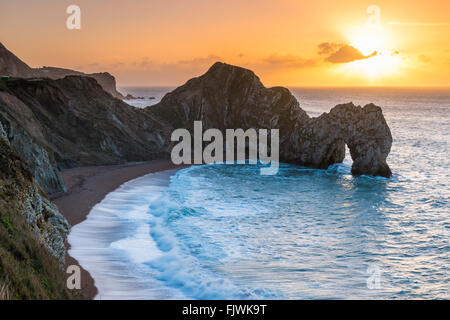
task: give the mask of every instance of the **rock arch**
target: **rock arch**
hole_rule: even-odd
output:
[[[356,106],[352,103],[338,105],[329,112],[312,119],[302,127],[300,136],[307,141],[301,141],[298,153],[300,157],[300,163],[319,168],[326,168],[332,164],[342,162],[345,157],[345,144],[349,148],[353,162],[352,169],[352,174],[364,174],[387,177],[391,177],[392,173],[386,161],[392,145],[392,138],[390,130],[385,120],[380,107],[370,104],[363,107]],[[309,131],[313,131],[312,136],[304,133]],[[308,148],[301,147],[308,144]]]

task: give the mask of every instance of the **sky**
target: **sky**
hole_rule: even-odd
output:
[[[257,74],[266,86],[450,86],[450,0],[444,0],[371,1],[355,0],[326,1],[280,0],[130,0],[126,1],[102,0],[16,0],[12,1],[0,0],[0,42],[32,67],[54,66],[74,69],[88,73],[107,71],[115,76],[119,86],[175,86],[183,84],[191,77],[202,75],[216,60],[249,68]],[[80,29],[67,29],[67,20],[73,14],[65,12],[70,4],[80,7]]]

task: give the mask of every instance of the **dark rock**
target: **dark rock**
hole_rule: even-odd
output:
[[[0,138],[0,209],[4,203],[8,205],[8,210],[19,212],[23,217],[39,241],[63,264],[66,252],[64,244],[69,230],[69,225],[67,221],[59,212],[57,208],[46,196],[35,183],[31,171],[16,152],[8,144],[4,139]],[[5,212],[1,212],[0,218],[2,217]]]
[[[52,152],[48,152],[46,148],[40,143],[36,139],[32,138],[24,128],[25,126],[30,130],[34,130],[36,135],[41,137],[40,126],[26,121],[24,119],[28,115],[19,113],[24,110],[20,107],[20,103],[16,104],[18,108],[14,110],[18,112],[12,115],[4,110],[4,94],[0,93],[0,137],[2,138],[21,155],[21,157],[28,166],[33,174],[34,179],[45,192],[50,195],[65,192],[66,190],[63,180],[56,165]],[[15,116],[18,118],[21,123],[17,122]]]
[[[186,128],[193,132],[193,122],[199,120],[203,121],[203,129],[217,128],[223,131],[228,128],[241,128],[245,130],[251,128],[280,129],[280,161],[324,169],[334,163],[342,162],[345,155],[345,143],[349,147],[353,161],[352,173],[357,174],[365,174],[389,177],[391,172],[386,162],[392,143],[391,133],[380,108],[371,103],[363,108],[355,106],[351,103],[337,106],[330,111],[317,118],[310,118],[300,107],[298,102],[288,89],[279,87],[265,88],[256,75],[250,70],[222,63],[215,63],[204,76],[189,80],[186,84],[166,95],[161,102],[145,110],[171,124],[175,128]]]
[[[129,94],[128,94],[122,99],[125,100],[131,100],[136,99],[133,95]]]
[[[116,90],[116,81],[114,77],[107,72],[87,74],[78,71],[67,69],[52,67],[45,67],[41,68],[33,69],[35,72],[34,77],[42,78],[59,79],[63,78],[67,76],[74,76],[74,75],[91,77],[95,79],[105,91],[109,93],[114,97],[118,99],[123,99],[123,95]]]
[[[125,100],[138,100],[136,99],[142,100],[146,98],[144,97],[134,97],[133,95],[129,94],[128,94],[122,99]]]
[[[21,122],[31,137],[44,146],[54,158],[59,168],[68,168],[76,166],[117,164],[129,162],[150,160],[169,156],[166,143],[166,139],[170,134],[168,125],[141,109],[135,108],[118,99],[111,97],[93,78],[80,76],[69,76],[62,79],[53,80],[49,79],[41,79],[37,81],[22,79],[17,79],[9,83],[7,91],[2,94],[8,97],[7,102],[0,105],[0,109],[12,115],[20,107],[27,120]],[[20,118],[17,114],[16,121]]]
[[[2,43],[0,43],[0,76],[6,76],[19,77],[17,76],[26,77],[34,77],[34,71],[30,67],[11,52],[4,47]]]
[[[175,128],[186,128],[192,131],[195,120],[203,121],[203,129],[216,128],[221,130],[237,128],[280,129],[280,161],[318,168],[325,168],[334,163],[342,162],[345,155],[345,143],[349,147],[353,161],[352,173],[357,174],[367,174],[387,177],[392,174],[386,162],[392,143],[391,134],[380,108],[371,104],[363,108],[348,104],[340,105],[317,118],[309,117],[288,89],[280,87],[266,88],[251,70],[216,62],[205,75],[190,80],[184,85],[167,94],[160,103],[145,109],[134,108],[106,93],[94,79],[82,76],[71,76],[56,80],[45,79],[33,80],[16,79],[9,82],[4,95],[12,96],[21,103],[6,103],[0,106],[11,115],[19,104],[29,114],[27,123],[19,121],[33,139],[48,150],[50,159],[54,158],[60,168],[67,168],[75,166],[116,164],[131,161],[140,161],[169,156],[171,148],[170,135]]]

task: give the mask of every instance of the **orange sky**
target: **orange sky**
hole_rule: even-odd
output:
[[[218,60],[250,68],[256,72],[267,86],[279,85],[288,86],[450,86],[450,0],[369,1],[235,0],[130,0],[126,1],[100,0],[33,0],[2,1],[0,5],[0,41],[23,60],[33,67],[46,65],[77,69],[86,72],[108,71],[116,76],[119,86],[134,85],[173,86],[183,84],[188,78],[202,74],[214,62]],[[66,25],[66,7],[76,3],[81,9],[81,30],[67,30]],[[374,30],[366,24],[369,17],[366,11],[369,5],[377,5],[381,10],[380,23]],[[324,43],[322,50],[320,55],[318,45]]]

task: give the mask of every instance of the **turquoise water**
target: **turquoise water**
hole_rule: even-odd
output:
[[[390,179],[363,176],[355,177],[350,174],[351,160],[348,154],[343,164],[334,165],[326,170],[316,170],[283,164],[276,176],[261,176],[257,166],[220,164],[194,167],[181,170],[171,177],[169,186],[157,197],[145,202],[142,208],[146,218],[139,221],[149,239],[133,241],[132,260],[126,264],[128,269],[144,268],[145,272],[134,275],[139,279],[152,279],[168,293],[164,298],[179,297],[199,299],[372,299],[449,298],[450,232],[450,193],[449,189],[450,175],[450,92],[442,89],[293,89],[303,108],[312,116],[317,116],[339,103],[351,101],[360,104],[373,102],[381,106],[395,139],[388,162],[394,174]],[[122,229],[122,238],[133,237],[134,228]],[[121,206],[120,215],[125,217],[126,207]],[[117,253],[117,259],[128,259],[126,255]],[[134,191],[129,191],[125,199],[133,197]],[[129,251],[128,245],[123,245],[122,251]]]
[[[150,224],[150,234],[163,254],[159,259],[149,262],[149,266],[160,271],[158,278],[179,289],[189,297],[202,299],[231,298],[284,298],[288,299],[345,298],[443,298],[448,295],[449,227],[445,200],[422,197],[416,200],[404,201],[410,192],[401,187],[401,177],[386,179],[367,177],[352,178],[348,165],[335,165],[328,170],[313,170],[282,164],[278,176],[261,176],[256,166],[228,165],[215,165],[190,168],[176,173],[165,196],[152,204],[149,213],[155,218]],[[378,289],[368,289],[367,283],[370,267],[380,270],[380,284]]]

